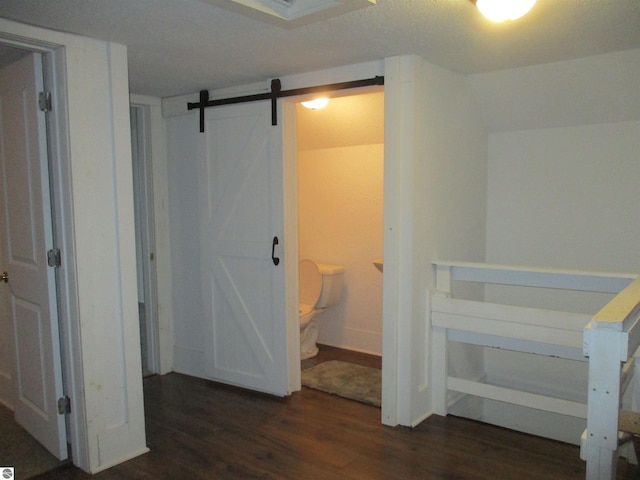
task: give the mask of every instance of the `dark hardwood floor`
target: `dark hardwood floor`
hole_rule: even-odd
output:
[[[585,467],[579,456],[578,447],[523,434],[459,418],[433,416],[415,428],[383,426],[380,422],[380,409],[306,388],[284,400],[178,374],[144,378],[147,440],[151,452],[93,476],[71,466],[37,477],[41,480],[62,479],[326,479],[545,479],[552,480],[585,478]],[[379,358],[321,347],[322,354],[305,366],[332,358],[349,359],[368,366],[379,366]],[[621,461],[618,478],[633,478],[633,472]]]

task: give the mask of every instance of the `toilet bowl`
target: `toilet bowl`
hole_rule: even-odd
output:
[[[313,357],[319,352],[316,344],[319,332],[319,326],[314,317],[325,309],[337,304],[340,300],[345,270],[343,266],[317,263],[308,259],[299,261],[299,312],[301,355],[302,360]]]

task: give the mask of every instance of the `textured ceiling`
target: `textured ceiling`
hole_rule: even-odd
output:
[[[165,97],[253,82],[291,74],[379,59],[400,54],[418,54],[432,63],[460,73],[478,73],[577,58],[640,47],[640,0],[540,0],[529,14],[516,22],[495,24],[483,19],[469,0],[377,0],[377,5],[297,28],[284,28],[197,0],[1,0],[0,17],[50,28],[118,42],[128,46],[131,90],[136,93]]]

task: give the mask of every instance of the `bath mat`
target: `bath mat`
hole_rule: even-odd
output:
[[[321,363],[302,372],[302,385],[363,403],[380,407],[381,403],[381,370],[340,361],[334,360]]]

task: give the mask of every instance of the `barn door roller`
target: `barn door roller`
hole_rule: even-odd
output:
[[[200,101],[196,103],[189,102],[187,106],[188,110],[200,109],[200,132],[205,132],[205,117],[204,113],[206,108],[232,104],[245,103],[256,101],[271,100],[272,120],[272,125],[277,125],[277,99],[279,98],[333,91],[377,85],[384,85],[384,76],[377,76],[372,78],[331,84],[287,90],[281,90],[281,82],[278,78],[271,81],[271,91],[266,93],[227,98],[216,100],[210,100],[208,90],[200,90]]]

